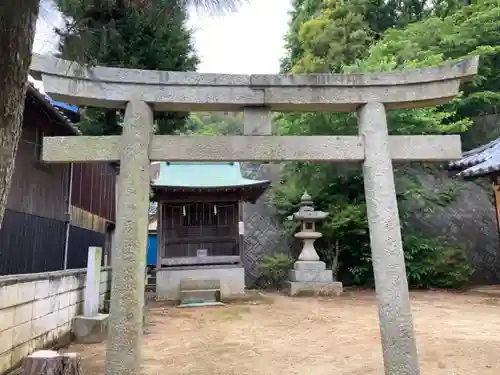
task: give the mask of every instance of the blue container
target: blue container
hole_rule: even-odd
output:
[[[156,267],[157,259],[157,234],[155,233],[150,233],[148,236],[148,240],[147,255],[146,262],[147,266],[152,266]]]

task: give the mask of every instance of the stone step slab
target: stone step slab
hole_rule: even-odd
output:
[[[220,301],[220,289],[203,289],[199,290],[180,290],[180,298],[181,304],[185,304],[191,302],[216,302]]]
[[[186,302],[188,303],[184,303],[177,306],[179,308],[186,308],[203,307],[220,306],[224,306],[224,303],[220,302]]]

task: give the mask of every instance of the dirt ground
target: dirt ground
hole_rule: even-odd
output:
[[[215,307],[181,309],[156,305],[151,308],[149,334],[144,336],[144,363],[143,374],[194,375],[281,375],[285,374],[318,375],[384,375],[375,298],[373,292],[352,292],[338,298],[289,298],[277,295],[271,296],[264,301]],[[420,292],[412,294],[412,305],[416,327],[421,373],[427,375],[500,375],[500,298],[444,292]],[[103,374],[105,344],[94,345],[73,345],[64,350],[80,352],[84,359],[85,374]]]

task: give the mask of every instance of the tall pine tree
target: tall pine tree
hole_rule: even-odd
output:
[[[0,77],[0,143],[0,229],[3,219],[4,209],[8,198],[17,150],[22,128],[22,118],[28,73],[34,39],[36,21],[41,3],[42,11],[51,8],[46,0],[25,0],[17,1],[1,0],[0,5]],[[113,14],[109,17],[109,10],[114,8],[118,10],[116,20],[123,20],[123,15],[129,14],[131,10],[138,10],[146,8],[152,0],[60,0],[59,4],[62,9],[66,9],[66,14],[72,17],[76,25],[82,22],[99,19],[99,14],[108,19],[103,23],[105,28],[114,29],[115,21]],[[181,4],[194,6],[200,9],[207,9],[213,11],[231,11],[246,0],[184,0]],[[160,123],[160,131],[177,126],[182,119],[170,119],[167,114]],[[78,32],[77,27],[71,27],[68,31],[73,34]],[[167,22],[168,18],[162,21],[166,28],[170,27]],[[108,126],[112,132],[114,123],[110,121]],[[117,116],[109,113],[110,120]]]
[[[191,32],[186,26],[187,13],[184,2],[176,0],[150,0],[142,6],[128,7],[120,7],[119,2],[110,3],[111,6],[94,9],[87,0],[57,0],[58,6],[68,20],[65,28],[58,31],[61,36],[60,55],[65,59],[82,61],[91,65],[103,65],[113,67],[176,71],[194,71],[198,62],[191,41]],[[80,129],[84,134],[95,135],[121,134],[121,111],[86,108],[84,118],[80,124]],[[176,130],[183,128],[187,117],[186,113],[173,112],[165,113],[155,113],[156,133],[169,134]]]

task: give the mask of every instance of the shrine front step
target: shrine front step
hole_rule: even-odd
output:
[[[219,302],[221,298],[220,285],[220,280],[205,280],[189,279],[185,279],[180,281],[180,299],[181,305],[192,303],[212,303]]]
[[[180,290],[180,298],[181,304],[196,303],[211,303],[220,301],[220,289],[202,289],[198,290]]]

